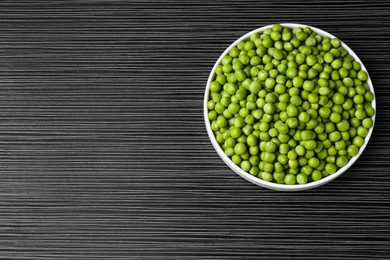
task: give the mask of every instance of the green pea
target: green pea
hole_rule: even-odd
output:
[[[352,156],[356,156],[364,144],[364,140],[373,124],[371,117],[375,115],[375,110],[371,104],[375,97],[366,82],[368,75],[346,50],[338,39],[332,39],[318,35],[309,28],[296,28],[290,29],[277,24],[271,28],[251,35],[248,40],[240,42],[223,57],[215,70],[215,79],[209,85],[208,117],[217,142],[234,163],[253,176],[281,184],[302,184],[312,181],[317,181],[336,172],[338,168],[344,167]]]
[[[335,165],[331,163],[327,163],[325,167],[325,171],[329,174],[333,174],[335,173],[337,169]]]
[[[363,146],[364,142],[364,139],[360,136],[355,136],[353,140],[353,144],[358,147],[359,147],[359,148]]]
[[[370,129],[373,125],[373,122],[371,118],[367,118],[362,121],[362,126],[366,128],[366,129]]]
[[[295,175],[291,174],[286,174],[284,180],[285,184],[290,185],[294,185],[296,183],[296,179]]]
[[[296,180],[298,183],[299,184],[306,184],[308,182],[308,178],[307,175],[301,173],[296,176]]]
[[[234,147],[234,151],[237,155],[241,155],[245,153],[246,151],[246,146],[242,143],[237,143]]]
[[[366,72],[361,70],[360,70],[357,75],[358,79],[362,81],[366,81],[368,78],[368,76]]]

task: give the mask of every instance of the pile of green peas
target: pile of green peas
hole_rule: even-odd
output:
[[[254,33],[247,39],[240,42],[230,50],[229,54],[224,56],[216,68],[213,80],[209,86],[208,117],[217,142],[231,160],[243,170],[265,181],[291,185],[317,181],[336,172],[340,168],[346,165],[350,159],[358,154],[373,123],[372,116],[376,113],[371,103],[374,97],[367,83],[368,75],[341,44],[337,38],[324,37],[315,33],[308,27],[290,28],[276,24],[260,33]]]

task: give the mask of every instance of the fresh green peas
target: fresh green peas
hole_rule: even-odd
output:
[[[250,174],[266,181],[289,185],[302,184],[322,179],[348,164],[349,159],[358,154],[359,150],[373,125],[373,121],[371,117],[375,115],[375,110],[370,103],[375,99],[367,83],[368,73],[362,70],[361,65],[342,47],[339,40],[320,36],[308,28],[296,28],[290,29],[277,24],[263,32],[253,34],[233,47],[216,67],[213,81],[209,85],[209,99],[207,103],[207,114],[217,142],[228,157],[237,165]]]

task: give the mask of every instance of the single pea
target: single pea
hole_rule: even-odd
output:
[[[244,46],[244,50],[247,51],[248,51],[254,48],[255,46],[253,42],[252,41],[249,41],[245,42]]]
[[[270,103],[274,103],[278,100],[277,99],[276,95],[271,92],[271,93],[266,94],[265,99],[266,102]]]
[[[296,106],[291,104],[289,105],[288,106],[286,111],[289,117],[293,117],[298,115],[298,110]]]
[[[288,118],[286,121],[286,123],[289,128],[293,129],[297,127],[299,122],[298,122],[297,118],[291,117],[293,118]]]
[[[342,66],[342,61],[339,59],[334,59],[332,63],[331,62],[331,67],[336,70],[340,69]]]
[[[245,118],[248,114],[249,116],[249,111],[246,107],[242,107],[239,111],[239,115],[243,118]]]
[[[370,129],[373,125],[373,120],[371,118],[367,118],[362,121],[362,126],[366,128],[366,129]]]
[[[268,132],[271,137],[275,137],[279,135],[277,134],[279,134],[277,129],[275,128],[271,128]]]
[[[312,55],[308,55],[306,58],[306,64],[309,64],[307,65],[312,66],[317,63],[317,59],[316,56]]]
[[[271,78],[267,78],[265,81],[265,82],[264,86],[268,89],[273,89],[276,84],[276,83],[275,79]]]
[[[299,145],[295,147],[295,151],[297,155],[302,156],[304,155],[306,151],[304,146],[300,145]]]
[[[236,142],[236,141],[235,139],[231,137],[227,137],[225,141],[225,145],[228,147],[233,148],[235,146]]]
[[[361,147],[362,147],[364,143],[364,139],[360,136],[355,136],[353,139],[353,144],[360,148]]]
[[[261,178],[265,181],[270,182],[273,180],[273,175],[269,172],[266,171],[261,174]]]
[[[358,154],[359,150],[358,146],[357,146],[353,144],[351,145],[349,145],[347,149],[347,151],[350,156],[354,156]]]
[[[242,132],[247,136],[249,136],[253,131],[253,127],[250,125],[246,125],[242,128]]]
[[[331,122],[327,122],[326,124],[325,122],[325,132],[328,134],[334,132],[336,129],[335,125]]]
[[[245,144],[247,139],[245,135],[242,135],[236,139],[237,142],[243,144]]]
[[[230,104],[231,100],[231,98],[229,97],[225,97],[227,96],[223,97],[222,98],[220,102],[220,104],[224,106],[225,107],[226,107]]]
[[[373,92],[372,94],[370,91],[368,91],[364,93],[364,99],[367,101],[371,102],[374,98]]]
[[[340,122],[336,124],[338,130],[342,132],[347,131],[349,129],[350,125],[348,120],[344,120],[340,121]]]
[[[242,143],[237,143],[234,147],[234,151],[236,155],[241,155],[245,153],[246,151],[246,146]]]
[[[241,162],[240,166],[244,171],[248,172],[251,168],[251,166],[252,166],[250,162],[246,160],[245,160]]]
[[[298,183],[299,184],[306,184],[308,182],[308,178],[306,174],[301,173],[296,176],[296,180]]]
[[[341,132],[341,139],[345,141],[349,141],[350,137],[350,135],[348,131],[343,131],[345,132]]]
[[[255,80],[255,81],[252,82],[249,86],[249,91],[254,94],[258,94],[261,89],[261,86],[260,82]]]
[[[252,114],[255,119],[259,119],[263,117],[264,113],[263,110],[259,109],[255,109],[257,110],[252,111]]]
[[[332,101],[333,99],[334,104],[336,104],[340,105],[344,103],[345,99],[345,97],[340,93],[335,93],[333,96]]]
[[[345,142],[344,140],[340,140],[336,142],[335,143],[335,147],[338,151],[339,150],[345,149],[346,145],[345,146]]]
[[[350,124],[354,127],[359,127],[357,126],[361,125],[361,123],[359,119],[355,118],[351,118],[350,120]],[[354,114],[356,111],[356,110],[351,112]]]
[[[341,115],[339,114],[340,113],[334,112],[330,115],[330,121],[334,123],[339,123],[341,120]]]
[[[209,100],[207,104],[207,106],[209,110],[213,110],[214,109],[216,104],[214,100]]]
[[[258,155],[259,151],[260,150],[258,146],[253,146],[249,147],[249,153],[252,155]]]
[[[358,79],[362,81],[366,81],[368,78],[368,76],[366,72],[361,70],[360,70],[357,75]]]
[[[232,156],[232,160],[234,164],[235,163],[237,165],[241,164],[242,160],[242,159],[239,155],[235,154]]]
[[[277,147],[277,146],[274,142],[270,141],[265,143],[265,147],[264,147],[266,152],[270,153],[274,153],[276,151]]]
[[[308,161],[308,165],[313,168],[317,168],[319,166],[320,162],[321,161],[317,158],[313,157],[314,158],[310,158]]]
[[[366,118],[366,112],[362,109],[357,109],[355,113],[355,117],[360,120],[364,120],[362,119]]]
[[[345,156],[340,156],[338,157],[337,157],[336,161],[336,165],[339,167],[344,167],[348,162],[348,158]]]
[[[325,119],[330,117],[331,111],[329,108],[323,107],[319,109],[319,113],[320,117],[324,118]]]
[[[305,149],[309,150],[313,150],[315,149],[317,144],[316,141],[312,140],[307,140],[309,141],[305,141],[304,145]]]
[[[325,166],[325,171],[329,174],[333,174],[335,173],[337,169],[335,165],[331,163],[327,163]]]
[[[273,114],[276,110],[276,106],[272,103],[267,103],[265,104],[263,109],[265,113],[269,114]]]
[[[292,96],[290,99],[290,103],[295,106],[297,107],[301,105],[302,103],[302,99],[298,96]]]
[[[218,115],[217,122],[218,127],[219,127],[221,128],[226,126],[227,125],[227,121],[226,118],[221,115],[219,117]]]
[[[286,174],[284,180],[285,184],[290,185],[294,185],[296,183],[296,179],[295,175],[291,174]]]
[[[331,93],[331,89],[327,87],[320,87],[319,90],[319,94],[323,96],[327,96]]]
[[[310,115],[306,112],[301,112],[299,115],[299,120],[305,123],[309,122],[310,118]]]
[[[237,127],[235,127],[233,126],[230,131],[231,135],[233,138],[237,138],[241,136],[242,130],[241,132],[241,128]]]
[[[322,174],[320,170],[314,170],[311,176],[312,176],[313,181],[317,181],[321,179],[322,178]]]
[[[298,71],[295,67],[292,67],[288,68],[286,72],[286,76],[291,79],[292,79],[297,76],[298,72]]]
[[[329,134],[329,140],[333,142],[335,142],[341,139],[341,135],[340,132],[336,131],[335,131]]]
[[[252,147],[253,146],[257,145],[257,137],[252,134],[250,134],[247,138],[247,142],[248,146]]]
[[[274,174],[273,172],[273,177],[275,180],[276,181],[279,183],[279,182],[283,182],[284,185],[285,172],[284,174],[284,172],[275,172]]]
[[[366,108],[366,112],[367,116],[371,117],[375,115],[375,109],[371,107],[367,107],[369,108]]]

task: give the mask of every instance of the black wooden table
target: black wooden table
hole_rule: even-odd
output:
[[[145,1],[0,1],[0,258],[9,259],[311,259],[390,259],[390,137],[388,132],[390,107],[389,77],[390,73],[390,3],[378,1],[314,1],[313,6],[306,1]],[[317,26],[339,37],[361,57],[373,79],[377,100],[377,120],[373,136],[365,152],[348,172],[330,184],[307,192],[289,193],[272,191],[250,184],[230,170],[216,154],[206,134],[202,111],[203,94],[209,72],[222,51],[245,32],[276,22],[296,22]]]

